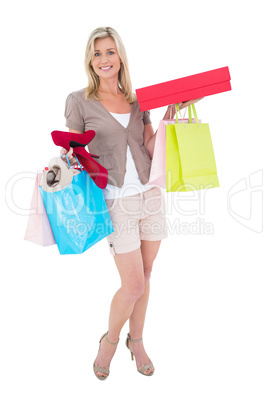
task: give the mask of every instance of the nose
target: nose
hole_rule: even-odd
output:
[[[105,54],[101,56],[101,64],[103,64],[107,63],[109,59],[108,55]]]

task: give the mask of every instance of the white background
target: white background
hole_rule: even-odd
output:
[[[267,14],[264,1],[153,1],[45,1],[14,0],[7,3],[1,10],[1,156],[4,175],[2,197],[0,298],[1,398],[2,402],[29,401],[47,402],[100,400],[135,401],[161,399],[185,402],[200,401],[250,401],[267,402],[268,348],[267,303],[267,236],[265,187],[267,167]],[[220,183],[220,187],[198,195],[167,194],[168,222],[178,226],[163,243],[154,266],[151,295],[144,335],[145,346],[156,368],[155,376],[147,378],[138,374],[124,343],[128,331],[127,324],[122,330],[120,343],[111,366],[111,376],[104,382],[98,381],[93,374],[92,365],[97,352],[99,338],[106,331],[111,298],[119,286],[119,278],[105,239],[80,256],[60,256],[55,246],[43,248],[23,240],[36,172],[46,166],[51,157],[58,155],[59,149],[53,144],[50,134],[54,129],[65,130],[64,105],[67,94],[87,85],[83,62],[86,43],[90,32],[98,26],[113,26],[122,37],[128,53],[133,89],[229,65],[232,81],[232,91],[208,97],[196,105],[199,117],[210,124]],[[166,109],[162,108],[151,112],[155,130]],[[212,229],[213,234],[206,234],[201,226]]]

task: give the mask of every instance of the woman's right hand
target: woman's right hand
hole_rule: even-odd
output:
[[[163,120],[169,119],[173,119],[175,115],[176,111],[176,104],[171,104],[173,105],[169,105],[165,114]],[[199,98],[192,100],[183,102],[178,104],[180,110],[189,106],[199,101],[204,98]]]
[[[75,156],[74,158],[73,155],[73,148],[70,147],[69,151],[68,151],[64,148],[62,148],[60,152],[60,156],[62,156],[62,158],[67,164],[67,160],[65,155],[67,154],[67,156],[69,160],[71,165],[75,164],[76,162]],[[70,132],[77,134],[82,134],[83,132],[71,129],[69,129],[69,133]]]
[[[68,149],[63,148],[61,149],[60,154],[60,155],[65,162],[67,163],[66,155],[66,153],[69,160],[71,165],[73,164],[71,163],[77,160],[73,157],[73,148],[70,147],[69,151],[66,150]]]

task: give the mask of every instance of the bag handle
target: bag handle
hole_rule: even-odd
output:
[[[188,109],[189,123],[192,124],[192,117],[191,108],[192,106],[192,110],[195,118],[195,123],[198,124],[198,119],[196,109],[194,104],[190,105],[189,104]]]
[[[192,111],[193,109],[193,113],[195,118],[195,123],[198,124],[198,119],[196,109],[194,104],[192,104],[188,106],[188,110],[189,124],[192,124]],[[179,107],[178,103],[177,105],[176,103],[176,108],[179,112],[181,116],[182,117]],[[178,123],[178,115],[176,111],[176,123]]]
[[[81,173],[83,171],[82,167],[77,157],[74,155],[75,158],[81,170]],[[71,167],[69,159],[67,155],[68,154],[65,154],[66,158],[67,161],[70,169],[71,169]],[[64,155],[62,155],[61,157],[62,159]]]
[[[176,123],[178,123],[178,113],[177,112],[179,112],[181,117],[182,117],[182,115],[178,104],[176,104],[176,119]]]

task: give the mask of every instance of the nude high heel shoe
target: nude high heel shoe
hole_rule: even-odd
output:
[[[109,369],[104,368],[96,366],[95,365],[95,360],[93,364],[93,369],[96,376],[99,380],[104,380],[108,377],[110,373]],[[101,342],[105,336],[105,340],[110,344],[113,345],[117,345],[119,343],[119,339],[118,342],[114,343],[110,341],[109,340],[107,336],[108,332],[108,330],[101,338],[99,342],[99,348],[100,350]],[[104,374],[108,374],[105,376],[99,376],[96,374],[98,372],[102,373]]]
[[[153,367],[153,363],[151,362],[144,366],[143,366],[139,369],[137,369],[139,373],[140,373],[146,376],[152,376],[154,373],[154,371],[148,374],[144,374],[146,373],[144,372],[152,367]],[[142,338],[136,340],[132,340],[129,333],[128,335],[127,335],[126,344],[127,348],[130,350],[128,345],[128,342],[137,343],[142,341],[144,339]],[[131,353],[131,359],[134,360],[134,354],[130,351]]]

